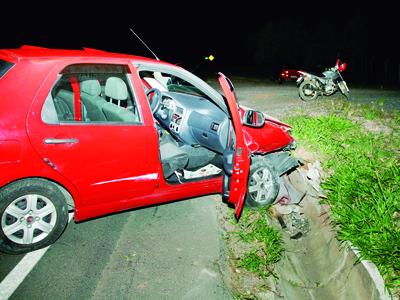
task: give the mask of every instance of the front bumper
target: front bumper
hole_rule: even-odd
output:
[[[294,158],[289,151],[279,151],[281,152],[277,152],[271,153],[265,156],[265,159],[274,167],[276,172],[278,176],[281,176],[294,169],[298,167],[299,163],[298,159]]]

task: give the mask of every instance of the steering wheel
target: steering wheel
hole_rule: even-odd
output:
[[[161,102],[161,98],[162,94],[160,90],[156,88],[152,88],[148,90],[147,89],[146,96],[149,101],[151,110],[153,114],[157,111],[159,107]],[[151,98],[150,96],[153,92],[153,96]]]

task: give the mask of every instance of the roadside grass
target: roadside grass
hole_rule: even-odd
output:
[[[400,288],[400,112],[388,112],[383,110],[384,101],[379,101],[374,105],[356,105],[343,101],[338,100],[324,103],[325,114],[311,117],[304,114],[290,117],[285,121],[293,126],[293,133],[299,144],[321,156],[323,166],[329,175],[324,180],[322,186],[327,193],[327,201],[331,208],[333,222],[338,232],[338,239],[343,242],[348,241],[361,251],[361,259],[366,259],[375,263],[385,280],[387,288],[395,294],[399,294]],[[381,127],[388,130],[369,130],[364,126],[366,121],[373,121],[372,126]]]
[[[308,112],[301,112],[284,120],[293,126],[293,133],[298,143],[319,156],[327,175],[322,185],[327,193],[334,225],[337,229],[338,239],[346,244],[348,240],[361,251],[361,259],[366,259],[375,263],[385,280],[386,285],[391,292],[398,295],[400,290],[400,113],[383,111],[384,101],[378,101],[376,105],[354,104],[344,101],[337,100],[328,102],[318,103],[318,109],[310,117]],[[285,251],[281,233],[269,223],[268,208],[263,207],[257,210],[245,209],[239,223],[232,220],[235,230],[229,234],[237,236],[249,249],[235,262],[236,267],[243,268],[262,278],[272,275],[276,278],[275,266]],[[370,130],[364,125],[367,120],[370,127],[375,125],[383,130]]]
[[[284,250],[283,242],[280,232],[271,226],[268,219],[268,210],[264,207],[256,210],[245,208],[242,214],[241,220],[238,224],[234,221],[236,229],[232,234],[237,235],[242,242],[251,245],[251,248],[237,261],[237,267],[242,267],[249,271],[254,273],[263,278],[267,277],[271,275],[275,277],[274,264],[279,261]]]

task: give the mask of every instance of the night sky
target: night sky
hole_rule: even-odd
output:
[[[340,58],[348,63],[348,74],[354,81],[376,83],[383,81],[390,83],[398,83],[398,76],[400,59],[399,34],[400,11],[393,5],[380,2],[374,5],[366,4],[360,5],[351,4],[341,5],[337,2],[321,2],[297,1],[296,5],[290,2],[284,2],[272,4],[265,0],[267,8],[260,7],[259,2],[243,1],[239,4],[225,3],[215,1],[197,2],[186,2],[170,1],[160,6],[157,2],[143,1],[140,5],[138,1],[123,2],[110,1],[106,4],[98,2],[88,4],[88,2],[55,1],[50,4],[38,6],[35,2],[27,6],[20,1],[21,8],[15,3],[8,7],[2,4],[1,15],[2,19],[0,48],[15,48],[25,44],[55,48],[78,49],[85,47],[146,56],[152,56],[128,30],[131,26],[162,60],[180,64],[190,70],[199,65],[198,71],[222,71],[238,74],[260,76],[270,76],[277,73],[282,66],[315,71],[334,65],[336,58]],[[204,57],[212,53],[216,58],[213,63],[204,62]]]

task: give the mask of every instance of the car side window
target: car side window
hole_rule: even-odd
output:
[[[132,123],[136,124],[141,122],[140,114],[137,103],[131,88],[129,77],[129,68],[124,65],[98,64],[77,64],[68,66],[61,71],[58,79],[47,98],[42,109],[42,120],[46,123],[52,124],[65,123]]]

